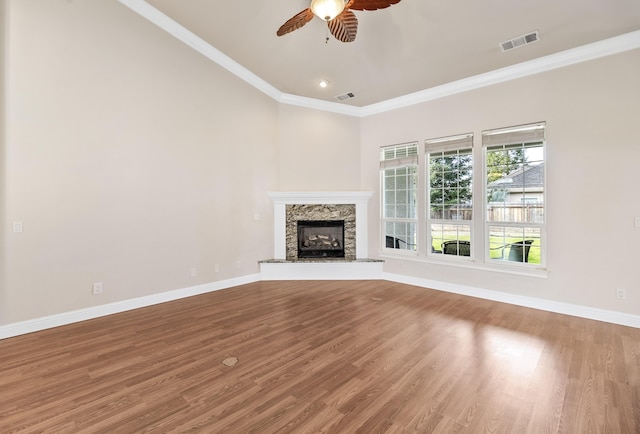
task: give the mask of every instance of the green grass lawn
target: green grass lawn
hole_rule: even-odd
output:
[[[536,264],[540,264],[540,242],[537,238],[532,244],[529,252],[528,263]],[[492,247],[498,247],[521,241],[521,238],[513,238],[491,237],[490,242]],[[455,241],[456,237],[451,237],[440,240],[434,240],[432,247],[435,250],[441,250],[441,244],[446,241]],[[501,259],[503,250],[499,248],[495,248],[490,251],[490,259]],[[509,247],[505,247],[504,252],[504,258],[508,257],[509,253]],[[469,237],[460,237],[459,241],[469,241]]]

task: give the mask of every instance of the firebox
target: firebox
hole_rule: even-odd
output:
[[[324,257],[337,258],[345,258],[344,241],[344,220],[319,220],[317,221],[297,221],[298,258],[320,258]]]

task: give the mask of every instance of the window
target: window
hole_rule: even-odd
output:
[[[473,175],[473,134],[462,135],[430,140],[425,141],[425,149],[427,158],[428,200],[427,224],[430,249],[431,254],[446,254],[458,256],[471,256],[472,199],[473,195],[472,181]]]
[[[506,260],[518,263],[543,264],[544,222],[544,200],[545,194],[544,155],[545,123],[524,126],[483,132],[483,146],[485,150],[486,182],[486,233],[488,238],[486,256],[492,262]]]
[[[409,254],[417,260],[447,261],[461,266],[486,268],[521,273],[529,273],[546,266],[545,143],[546,123],[539,123],[484,131],[480,134],[469,133],[425,140],[423,149],[418,152],[418,142],[382,147],[380,152],[381,206],[381,250],[390,255]],[[477,142],[474,148],[474,136]]]
[[[417,143],[410,143],[381,148],[380,162],[382,193],[382,220],[384,236],[384,246],[389,249],[417,251],[417,176],[418,160]]]

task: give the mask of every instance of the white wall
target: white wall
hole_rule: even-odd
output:
[[[633,227],[633,216],[640,216],[637,175],[640,171],[640,148],[637,137],[637,125],[640,108],[640,50],[625,53],[505,83],[370,117],[363,119],[362,152],[363,189],[379,190],[378,151],[381,146],[474,131],[478,147],[481,130],[541,121],[547,121],[548,279],[529,277],[387,258],[384,271],[416,277],[629,313],[640,314],[640,230]],[[379,256],[379,193],[372,200],[370,210],[370,255]],[[615,287],[627,288],[627,301],[616,300]]]
[[[360,120],[353,117],[281,104],[279,120],[279,155],[278,166],[280,191],[331,191],[360,190]]]
[[[24,222],[24,234],[7,233],[6,281],[0,325],[258,272],[258,260],[272,257],[272,207],[266,192],[277,189],[277,103],[185,46],[116,1],[17,0],[8,2],[9,42],[6,70],[9,86],[6,104],[7,130],[5,220]],[[91,296],[92,282],[104,281],[104,295]],[[197,277],[190,277],[191,266],[197,269]],[[214,264],[220,264],[220,272],[214,273]]]

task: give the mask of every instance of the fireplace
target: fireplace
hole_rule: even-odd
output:
[[[290,260],[303,259],[321,259],[334,258],[355,259],[356,240],[355,233],[355,206],[350,204],[294,204],[286,206],[286,258]]]
[[[374,192],[357,192],[341,191],[339,192],[270,192],[269,196],[274,201],[274,260],[296,261],[298,257],[298,243],[297,221],[344,221],[344,237],[343,241],[344,255],[343,260],[348,261],[363,260],[367,258],[367,220],[368,216],[367,207],[367,202]],[[334,263],[339,261],[329,261]]]
[[[260,273],[263,280],[316,280],[383,279],[383,260],[368,259],[367,221],[368,217],[367,203],[374,193],[369,191],[340,191],[336,192],[270,192],[269,196],[274,202],[274,258],[260,261]],[[314,258],[298,258],[300,253],[304,256],[308,252],[299,252],[298,229],[298,222],[303,222],[316,221],[342,222],[344,229],[335,235],[324,232],[337,229],[326,227],[315,228],[315,234],[301,236],[304,248],[305,236],[311,241],[325,240],[332,244],[333,237],[339,243],[338,235],[343,234],[344,256],[330,257],[323,247],[314,254],[327,255]],[[316,240],[309,239],[314,235]]]
[[[298,220],[297,225],[298,258],[345,258],[345,253],[344,242],[345,220]]]

